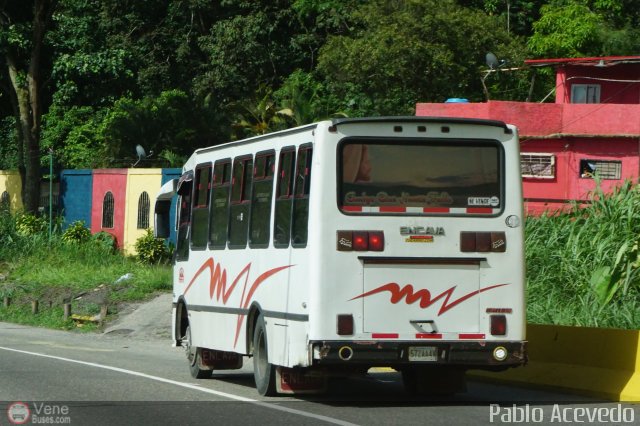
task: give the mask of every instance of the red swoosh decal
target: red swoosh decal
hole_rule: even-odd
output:
[[[360,298],[364,298],[378,293],[387,292],[391,293],[390,302],[396,304],[404,298],[408,305],[412,304],[419,300],[421,308],[425,309],[429,307],[439,300],[445,298],[438,312],[439,316],[456,306],[474,296],[483,292],[496,288],[508,285],[509,284],[499,284],[480,289],[467,294],[449,303],[451,297],[457,286],[454,286],[444,291],[435,297],[432,297],[431,292],[427,289],[422,289],[415,292],[412,285],[408,284],[401,288],[399,284],[395,283],[389,283],[355,297],[349,300],[354,300]]]
[[[209,272],[209,295],[212,301],[215,295],[217,301],[222,300],[222,304],[225,305],[243,276],[245,277],[240,304],[241,308],[246,309],[249,305],[255,292],[260,285],[270,277],[283,270],[292,267],[293,265],[282,266],[268,270],[257,277],[251,285],[247,294],[251,264],[249,262],[236,277],[229,288],[227,288],[227,271],[219,263],[215,263],[214,258],[208,258],[202,265],[195,274],[185,289],[182,295],[186,295],[198,277],[208,270]],[[238,314],[238,317],[234,342],[234,347],[236,346],[243,320],[247,314]]]

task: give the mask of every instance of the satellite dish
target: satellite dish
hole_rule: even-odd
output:
[[[490,52],[486,54],[486,64],[490,69],[494,69],[498,67],[500,64],[496,56],[496,55],[491,52]]]

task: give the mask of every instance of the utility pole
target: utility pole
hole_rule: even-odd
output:
[[[49,150],[49,155],[50,159],[49,164],[50,168],[49,173],[49,242],[52,238],[52,209],[53,201],[52,203],[53,187],[53,150],[51,147]]]

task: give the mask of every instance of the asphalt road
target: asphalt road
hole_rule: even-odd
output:
[[[633,422],[640,422],[640,406],[598,401],[571,395],[525,389],[487,383],[470,382],[467,393],[443,399],[413,398],[404,393],[399,374],[387,372],[374,372],[363,378],[332,381],[327,395],[299,398],[285,397],[261,398],[254,389],[251,360],[246,359],[242,370],[221,372],[206,380],[190,379],[182,349],[171,347],[168,339],[133,336],[84,334],[33,328],[0,322],[0,426],[10,424],[8,415],[21,415],[26,405],[30,415],[27,424],[50,422],[78,425],[144,425],[151,424],[280,425],[284,424],[309,425],[335,424],[342,425],[476,425],[527,421],[531,424],[559,424],[583,420],[587,424],[622,424],[633,415]]]

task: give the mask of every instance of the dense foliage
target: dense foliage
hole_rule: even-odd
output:
[[[139,144],[152,154],[142,166],[177,166],[194,148],[339,115],[412,115],[416,101],[442,101],[451,96],[480,101],[487,98],[525,100],[532,70],[493,74],[486,79],[487,93],[480,83],[486,69],[485,54],[490,51],[516,69],[525,58],[638,53],[640,49],[640,11],[633,0],[255,0],[226,0],[218,3],[199,0],[30,0],[0,2],[0,169],[17,168],[25,180],[25,204],[28,211],[35,211],[41,165],[52,152],[56,168],[127,167],[136,162],[135,146]],[[538,78],[538,101],[553,87],[553,79]]]
[[[536,323],[640,329],[640,223],[637,219],[640,215],[640,187],[628,183],[607,196],[599,189],[593,194],[591,203],[583,208],[577,206],[566,214],[527,218],[526,226],[526,246],[528,289],[528,321]]]

